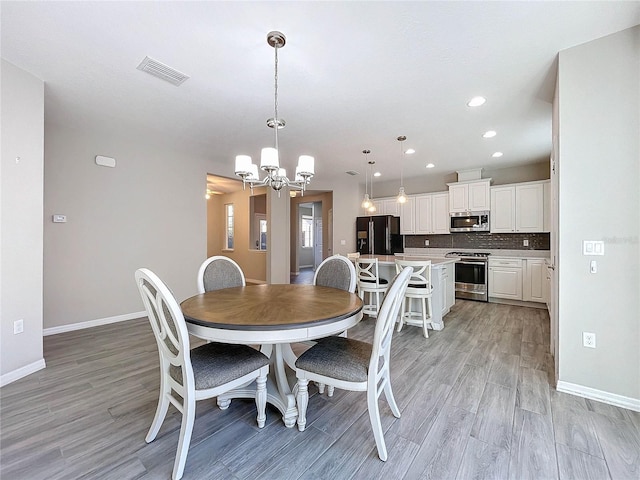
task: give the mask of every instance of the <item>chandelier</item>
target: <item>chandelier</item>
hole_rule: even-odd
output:
[[[266,177],[260,181],[257,164],[252,163],[251,157],[247,155],[237,155],[235,161],[235,174],[242,178],[244,189],[249,184],[252,191],[254,187],[269,186],[280,194],[281,189],[286,186],[294,190],[300,190],[303,196],[306,187],[314,175],[314,157],[307,155],[300,155],[293,180],[288,179],[286,170],[279,165],[278,142],[278,130],[285,127],[285,120],[278,117],[278,50],[286,44],[286,38],[284,34],[278,31],[272,31],[267,34],[267,43],[275,50],[274,101],[274,117],[267,120],[267,126],[274,130],[274,146],[261,149],[260,169],[266,173]]]

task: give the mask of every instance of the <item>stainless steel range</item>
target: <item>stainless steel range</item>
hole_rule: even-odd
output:
[[[445,256],[449,258],[459,258],[459,261],[455,263],[455,297],[457,298],[474,300],[488,302],[488,258],[491,253],[479,252],[449,252]]]

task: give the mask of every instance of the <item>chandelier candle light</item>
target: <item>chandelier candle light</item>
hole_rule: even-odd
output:
[[[407,198],[403,184],[403,175],[404,153],[404,141],[406,140],[406,136],[400,136],[396,138],[401,143],[401,182],[397,199],[397,203],[403,204],[407,202]]]
[[[267,42],[275,50],[274,103],[274,117],[267,120],[267,126],[274,129],[274,147],[268,147],[261,150],[260,168],[267,174],[263,180],[259,180],[259,174],[257,165],[253,163],[251,157],[247,155],[237,155],[235,161],[235,174],[243,179],[243,189],[249,183],[251,190],[257,186],[269,186],[280,194],[281,189],[286,186],[294,190],[300,190],[303,196],[306,187],[314,175],[314,157],[307,155],[301,155],[296,168],[294,180],[288,179],[285,168],[280,168],[278,149],[278,130],[285,127],[285,120],[278,117],[278,50],[286,44],[286,37],[281,32],[273,31],[267,35]]]

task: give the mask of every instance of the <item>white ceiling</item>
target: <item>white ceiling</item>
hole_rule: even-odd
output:
[[[280,115],[288,124],[280,134],[281,163],[291,170],[299,153],[315,155],[317,179],[326,180],[349,169],[364,172],[363,148],[368,148],[384,180],[399,178],[400,147],[395,137],[406,134],[405,147],[414,147],[417,153],[405,159],[404,175],[443,175],[467,168],[512,166],[548,159],[551,147],[551,108],[558,51],[640,24],[640,2],[267,2],[1,2],[1,57],[45,80],[45,120],[79,129],[102,128],[111,135],[120,132],[135,132],[141,138],[160,138],[175,143],[186,154],[211,158],[211,173],[233,176],[233,157],[243,152],[257,158],[261,147],[272,145],[272,132],[264,122],[273,115],[273,49],[266,44],[267,31],[280,30],[287,36],[287,44],[280,52]],[[192,77],[179,88],[135,69],[146,55]],[[465,105],[473,95],[485,95],[488,103],[474,110]],[[491,128],[499,133],[494,139],[483,139],[480,135]],[[501,159],[490,158],[494,151],[505,152]],[[437,164],[433,170],[424,169],[427,162]]]

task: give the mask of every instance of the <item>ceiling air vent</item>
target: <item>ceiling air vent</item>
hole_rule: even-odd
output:
[[[352,170],[344,172],[347,173],[349,175],[354,176],[359,175],[359,173],[355,171]]]
[[[143,71],[166,81],[174,85],[179,86],[190,77],[170,67],[147,56],[143,60],[138,66],[137,69]]]

